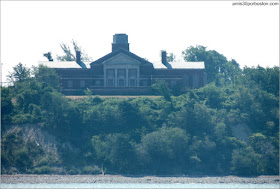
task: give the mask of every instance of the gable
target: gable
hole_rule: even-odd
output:
[[[113,65],[118,64],[118,65],[122,64],[120,65],[132,64],[137,65],[142,64],[139,61],[123,53],[120,53],[104,61],[102,64],[109,65]]]
[[[127,60],[127,57],[132,59],[132,63],[133,61],[134,63],[138,61],[142,66],[142,64],[144,65],[148,65],[153,67],[153,64],[150,62],[130,52],[126,50],[121,48],[121,49],[116,50],[106,55],[95,61],[90,64],[92,68],[93,65],[102,64],[115,57],[116,59],[118,54],[119,55],[122,54],[122,56],[127,56],[126,58]],[[116,60],[115,62],[117,62]]]

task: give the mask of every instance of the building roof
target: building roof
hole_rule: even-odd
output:
[[[85,66],[84,68],[90,68],[91,63],[92,64],[100,64],[109,59],[121,53],[125,54],[130,57],[142,63],[143,64],[148,64],[152,65],[156,69],[205,69],[205,67],[204,62],[168,62],[165,66],[161,61],[157,61],[152,63],[124,49],[118,49],[108,54],[93,62],[84,62]],[[41,65],[51,68],[78,68],[82,69],[82,68],[77,62],[73,61],[39,61],[38,64]]]
[[[205,67],[204,62],[169,62],[165,65],[160,61],[155,61],[157,62],[153,62],[154,68],[157,69],[205,69]]]
[[[38,64],[41,65],[51,68],[78,68],[82,69],[82,68],[77,62],[73,61],[39,61]],[[84,63],[86,67],[86,68],[90,68],[90,62],[84,62]]]
[[[118,54],[122,53],[138,61],[143,64],[150,64],[151,66],[154,65],[150,62],[138,56],[133,53],[122,48],[119,49],[114,51],[106,55],[95,61],[90,63],[91,64],[100,64],[109,59],[117,55]]]

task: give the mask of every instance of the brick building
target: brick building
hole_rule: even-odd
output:
[[[110,95],[119,94],[151,94],[151,85],[158,80],[165,80],[171,89],[179,86],[182,88],[198,88],[204,86],[206,83],[206,78],[204,62],[167,62],[166,57],[166,52],[162,51],[162,60],[158,62],[150,62],[136,55],[129,51],[128,35],[124,34],[115,34],[113,37],[112,52],[93,62],[82,62],[80,59],[80,53],[76,51],[76,61],[68,62],[57,62],[51,61],[39,62],[39,64],[55,69],[60,77],[62,93],[66,95],[72,95],[83,94],[83,91],[88,88],[92,90],[94,94],[106,94]]]

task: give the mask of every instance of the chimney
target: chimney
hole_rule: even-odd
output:
[[[163,51],[161,52],[162,64],[166,65],[167,63],[167,58],[166,51]]]
[[[76,51],[76,61],[79,65],[81,62],[81,52],[80,51]]]
[[[87,68],[87,66],[85,65],[86,64],[81,61],[81,52],[77,50],[76,51],[76,63],[82,67],[83,68]]]
[[[129,51],[128,35],[124,34],[116,34],[113,36],[112,51],[114,51],[120,49],[121,49],[121,48],[126,50]]]

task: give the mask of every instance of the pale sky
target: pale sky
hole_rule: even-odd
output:
[[[151,62],[160,60],[160,51],[164,49],[169,53],[174,53],[177,57],[181,57],[181,52],[190,46],[203,45],[209,50],[215,50],[230,59],[235,59],[242,67],[246,66],[250,67],[260,65],[264,67],[279,66],[279,5],[271,6],[233,6],[234,1],[132,1],[38,1],[1,1],[1,48],[2,80],[6,81],[6,75],[20,62],[29,67],[33,65],[37,66],[39,61],[48,61],[42,54],[46,52],[51,51],[54,58],[63,54],[59,45],[62,41],[69,44],[74,38],[82,48],[95,60],[111,52],[111,44],[113,40],[113,35],[117,33],[127,33],[130,46],[130,51],[143,58],[147,58]],[[269,3],[278,1],[263,1]]]

